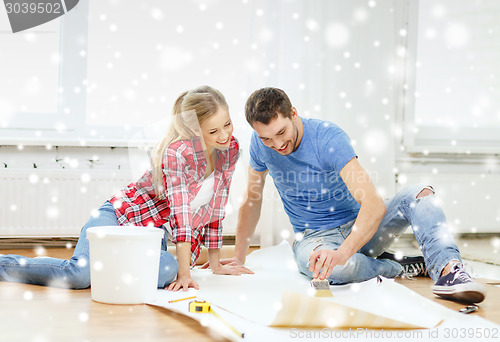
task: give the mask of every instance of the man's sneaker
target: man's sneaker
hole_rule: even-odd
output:
[[[462,264],[458,263],[452,266],[452,268],[449,274],[440,277],[433,287],[433,293],[443,298],[466,303],[480,303],[486,298],[486,290],[485,286],[477,282],[474,282],[470,275],[465,270]]]
[[[429,277],[428,273],[423,256],[417,256],[413,257],[405,256],[399,257],[392,253],[384,252],[376,259],[387,259],[395,261],[401,264],[403,268],[403,273],[402,275],[410,278],[413,277]]]

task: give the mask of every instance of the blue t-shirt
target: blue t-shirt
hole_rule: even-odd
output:
[[[253,169],[260,172],[268,170],[280,195],[285,210],[296,234],[307,229],[321,230],[339,226],[356,218],[360,207],[352,196],[339,174],[341,170],[352,158],[357,157],[346,133],[335,124],[322,120],[301,118],[304,130],[301,142],[297,150],[285,156],[270,148],[266,147],[254,130],[250,145],[250,164]]]

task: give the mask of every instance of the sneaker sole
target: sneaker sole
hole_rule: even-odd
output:
[[[433,293],[443,298],[470,304],[475,303],[479,303],[483,301],[486,296],[486,290],[482,285],[475,283],[470,284],[466,284],[451,286],[439,286],[435,285],[433,288]]]

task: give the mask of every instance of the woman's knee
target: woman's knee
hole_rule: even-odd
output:
[[[163,288],[172,282],[175,278],[177,274],[178,270],[178,263],[174,256],[166,251],[161,251],[160,264],[158,282],[158,288]]]
[[[90,279],[90,275],[80,275],[77,277],[70,277],[73,279],[68,280],[69,285],[68,287],[72,289],[85,289],[89,287],[90,287],[91,283]]]
[[[78,265],[78,264],[69,267],[67,274],[60,278],[56,278],[49,286],[62,287],[72,289],[85,289],[91,286],[90,267],[87,265]]]

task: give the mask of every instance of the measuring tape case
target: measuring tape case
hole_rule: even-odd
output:
[[[209,303],[205,301],[196,301],[196,300],[189,303],[189,310],[190,312],[203,313],[209,313],[211,309],[210,303]]]

